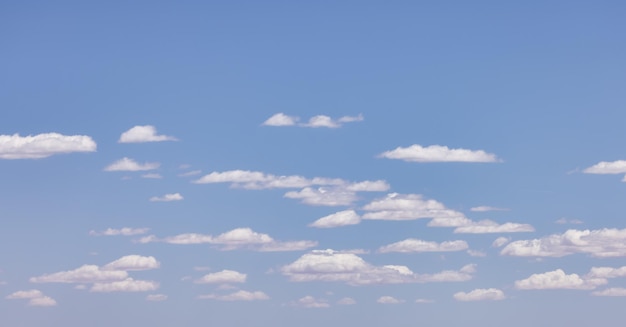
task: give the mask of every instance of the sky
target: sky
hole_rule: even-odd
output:
[[[105,1],[3,1],[0,6],[0,317],[2,326],[304,326],[500,326],[613,324],[621,320],[626,288],[626,141],[624,137],[626,68],[626,5],[618,1],[442,1],[303,1],[264,1]]]

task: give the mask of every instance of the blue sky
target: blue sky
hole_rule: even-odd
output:
[[[0,248],[0,321],[6,326],[167,326],[218,325],[222,326],[417,325],[458,326],[462,324],[491,326],[564,325],[581,326],[618,321],[626,290],[626,224],[622,218],[626,208],[625,102],[626,6],[618,1],[569,1],[509,3],[494,1],[441,3],[352,1],[286,2],[151,1],[92,3],[77,1],[0,3],[0,110]]]

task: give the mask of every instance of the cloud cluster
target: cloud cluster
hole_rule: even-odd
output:
[[[28,303],[29,306],[44,306],[42,307],[56,306],[57,302],[53,298],[46,296],[39,290],[33,289],[34,290],[22,291],[18,291],[11,294],[6,297],[6,299],[12,299],[10,300],[19,299],[25,299],[29,300]]]
[[[459,301],[477,301],[492,300],[492,301],[505,299],[505,295],[501,290],[493,288],[487,289],[476,289],[467,293],[463,292],[454,293],[453,298]]]
[[[433,274],[419,274],[415,273],[405,266],[393,265],[375,266],[366,262],[360,257],[352,253],[343,253],[331,250],[316,250],[302,256],[292,263],[281,267],[282,274],[288,277],[290,281],[297,282],[323,281],[328,282],[342,282],[352,285],[387,284],[445,282],[457,282],[470,280],[475,272],[475,265],[467,265],[458,270],[448,270]]]
[[[174,141],[178,141],[175,137],[163,135],[158,135],[155,127],[151,125],[145,125],[143,126],[135,126],[128,130],[122,133],[118,141],[120,143],[140,143],[151,142]]]
[[[138,240],[139,243],[162,242],[172,244],[180,244],[184,245],[195,244],[211,244],[220,246],[221,250],[247,249],[256,251],[267,252],[296,251],[304,250],[318,245],[316,241],[277,241],[268,235],[256,232],[249,228],[238,228],[216,236],[203,234],[191,233],[181,234],[160,239],[153,235],[144,237]]]
[[[8,135],[0,135],[0,159],[39,159],[48,157],[57,154],[62,154],[78,152],[95,152],[97,148],[96,142],[91,137],[83,135],[64,135],[57,133],[42,133],[44,134],[31,135],[22,137],[18,134]]]
[[[345,123],[364,121],[362,113],[357,116],[344,116],[338,119],[332,119],[331,117],[324,115],[317,115],[312,117],[305,123],[298,123],[301,118],[294,116],[289,116],[283,113],[277,113],[266,120],[262,125],[278,127],[283,126],[294,126],[314,128],[318,128],[322,127],[327,128],[339,128]]]
[[[30,278],[30,282],[35,283],[63,283],[92,284],[91,292],[131,292],[150,291],[158,289],[159,284],[153,281],[135,280],[128,275],[128,271],[135,271],[156,269],[160,267],[160,263],[152,256],[129,255],[120,258],[100,267],[96,265],[85,265],[73,270],[59,272]]]
[[[534,274],[527,278],[522,280],[515,281],[515,288],[522,290],[534,290],[557,289],[589,290],[594,289],[598,286],[606,284],[607,282],[606,278],[600,278],[588,276],[580,276],[576,274],[571,274],[567,275],[561,268],[547,273]]]
[[[500,162],[501,160],[494,154],[488,153],[482,150],[455,149],[451,149],[446,146],[434,145],[425,147],[415,144],[405,148],[401,147],[381,153],[379,157],[390,159],[397,159],[410,162],[430,163],[435,162],[476,162],[487,163]]]
[[[500,251],[502,255],[517,256],[546,257],[560,257],[580,253],[588,254],[594,257],[619,257],[626,256],[626,229],[605,229],[595,230],[580,230],[572,229],[568,230],[562,234],[554,234],[539,239],[521,240],[515,241],[510,243]]]

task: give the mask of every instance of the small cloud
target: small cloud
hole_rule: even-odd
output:
[[[141,175],[142,178],[151,179],[160,179],[163,177],[160,174],[156,173],[147,173],[149,174],[145,174]]]
[[[486,253],[481,251],[469,249],[467,252],[470,256],[475,257],[486,257],[487,255]]]
[[[592,293],[592,295],[597,296],[604,296],[621,297],[625,297],[626,295],[626,288],[610,288],[600,291],[596,291]]]
[[[205,295],[201,295],[196,298],[201,299],[211,299],[221,301],[247,301],[264,300],[268,300],[269,296],[263,292],[259,291],[250,292],[248,291],[241,290],[231,294],[225,295],[211,294]]]
[[[267,126],[292,126],[296,124],[299,119],[298,117],[292,116],[288,116],[283,113],[277,113],[265,121],[262,125]]]
[[[309,295],[306,296],[301,298],[296,301],[291,303],[292,307],[293,306],[308,308],[327,308],[331,306],[326,302],[327,301],[316,299]]]
[[[180,201],[184,199],[182,195],[179,193],[175,193],[171,194],[166,194],[160,197],[156,196],[150,198],[149,201],[154,202],[163,202]]]
[[[400,300],[390,296],[381,296],[381,297],[377,299],[377,303],[386,304],[399,304],[405,302],[404,300]]]
[[[245,283],[246,281],[247,275],[236,271],[228,270],[224,270],[214,273],[208,274],[199,279],[195,281],[195,283],[204,284],[217,284],[240,283]]]
[[[492,163],[502,161],[494,154],[488,153],[482,150],[455,149],[451,149],[446,146],[434,145],[423,147],[420,145],[416,144],[405,148],[399,147],[393,150],[387,151],[380,154],[379,157],[390,159],[397,159],[405,161],[425,163],[440,162],[471,162]]]
[[[487,289],[476,289],[468,293],[462,292],[455,293],[453,296],[457,301],[480,301],[489,300],[494,301],[501,300],[505,299],[505,295],[501,290],[493,288]]]
[[[337,128],[341,126],[338,122],[336,122],[331,118],[329,116],[321,115],[316,115],[318,116],[311,117],[308,122],[309,123],[303,124],[300,126],[316,128],[322,127],[331,128]]]
[[[89,235],[96,236],[119,236],[117,235],[126,236],[130,236],[139,235],[147,233],[151,229],[147,228],[135,228],[123,227],[125,228],[117,229],[107,228],[106,230],[99,232],[93,230],[89,232]]]
[[[321,218],[310,224],[309,223],[309,227],[324,228],[332,228],[351,225],[359,224],[361,220],[359,215],[353,210],[345,210]]]
[[[92,292],[103,292],[107,293],[112,292],[144,292],[157,290],[159,287],[159,283],[153,281],[139,280],[135,280],[132,278],[128,278],[122,281],[106,282],[102,282],[94,283],[90,290]]]
[[[163,294],[149,294],[151,295],[147,295],[146,298],[147,301],[158,302],[167,300],[168,296]]]
[[[603,161],[596,164],[583,170],[583,173],[592,174],[622,174],[626,173],[626,160],[616,160],[618,161],[609,162]]]
[[[158,135],[155,127],[151,125],[146,125],[142,126],[135,126],[123,133],[121,135],[117,143],[140,143],[151,142],[174,141],[178,141],[175,137],[163,135]]]
[[[429,303],[434,303],[434,300],[426,299],[416,299],[415,302],[416,303],[424,304]]]
[[[344,116],[338,119],[338,122],[343,123],[355,122],[359,122],[364,120],[364,118],[362,114],[360,114],[356,116]]]
[[[492,247],[501,247],[506,244],[510,242],[511,240],[511,238],[505,237],[499,237],[492,243]]]
[[[467,242],[461,240],[447,241],[440,243],[415,239],[408,239],[381,247],[378,251],[382,253],[398,252],[403,253],[430,252],[443,252],[460,251],[468,249],[468,245]]]
[[[479,212],[498,211],[506,211],[510,210],[506,208],[502,208],[487,206],[479,206],[475,207],[471,207],[470,211],[475,212]]]
[[[356,304],[356,302],[353,298],[347,297],[345,297],[337,301],[337,304],[342,305],[352,305]]]
[[[298,124],[299,117],[286,115],[283,113],[277,113],[265,121],[262,125],[267,126],[295,126],[313,128],[339,128],[345,123],[357,122],[365,120],[362,114],[355,116],[344,116],[336,120],[326,115],[317,115],[312,117],[305,123]]]
[[[159,168],[160,164],[155,162],[153,163],[146,162],[148,163],[141,164],[130,158],[125,157],[113,163],[106,167],[105,167],[104,171],[142,171],[153,170]]]
[[[8,135],[0,135],[0,159],[39,159],[58,154],[64,154],[78,152],[95,152],[97,147],[96,143],[91,137],[83,135],[75,135],[69,136],[56,133],[43,133],[45,134],[31,135],[23,137],[18,134]]]
[[[50,297],[46,296],[39,290],[33,289],[34,290],[22,291],[18,291],[7,296],[6,299],[25,299],[29,300],[28,305],[31,306],[40,306],[45,307],[54,306],[58,305],[56,301]]]
[[[195,176],[196,175],[201,174],[202,171],[200,170],[195,170],[191,171],[179,174],[178,176],[183,177]]]
[[[571,274],[567,275],[561,268],[556,270],[547,272],[546,273],[534,274],[527,278],[522,280],[515,281],[515,288],[521,290],[535,290],[558,289],[590,290],[595,288],[608,282],[606,278],[602,278],[590,276],[580,276],[576,274]]]
[[[561,218],[555,221],[556,224],[581,224],[584,222],[582,221],[577,219],[573,219]]]

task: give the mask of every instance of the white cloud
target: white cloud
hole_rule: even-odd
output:
[[[147,301],[158,302],[167,300],[168,296],[163,294],[149,294],[151,295],[147,295],[146,298]]]
[[[101,268],[101,270],[110,271],[117,271],[121,270],[126,271],[135,271],[156,269],[160,267],[160,263],[152,256],[128,255],[120,258],[112,262],[107,264]]]
[[[163,135],[157,135],[156,127],[149,125],[142,126],[135,126],[125,132],[121,134],[120,139],[117,141],[120,143],[139,143],[150,142],[173,141],[178,141],[175,137]]]
[[[147,163],[141,164],[130,158],[125,157],[111,164],[103,169],[106,171],[142,171],[153,170],[159,168],[160,164],[155,162],[156,163]]]
[[[312,281],[343,282],[352,285],[384,284],[440,282],[465,281],[470,280],[475,270],[475,265],[468,265],[457,271],[444,271],[433,274],[417,274],[413,272],[406,266],[393,265],[375,266],[366,262],[360,257],[352,253],[343,253],[331,250],[317,250],[302,256],[294,262],[281,268],[281,272],[293,282],[308,282]]]
[[[307,308],[327,308],[331,306],[328,303],[323,300],[319,300],[314,298],[314,297],[308,295],[306,296],[301,298],[295,302],[292,302],[292,305],[295,306]]]
[[[479,212],[498,211],[506,211],[510,210],[506,208],[502,208],[487,206],[479,206],[475,207],[471,207],[470,211],[475,212]]]
[[[380,154],[379,157],[391,159],[398,159],[413,162],[500,162],[496,155],[488,153],[482,150],[455,149],[451,149],[446,146],[434,145],[424,147],[416,144],[405,148],[399,147],[393,150],[387,151]]]
[[[308,187],[298,191],[291,191],[286,193],[283,197],[294,199],[299,199],[302,203],[315,206],[349,206],[357,200],[356,194],[353,192],[344,190],[340,188],[325,188],[321,187],[316,189]]]
[[[467,252],[470,256],[475,257],[486,257],[487,255],[486,253],[481,251],[469,249]]]
[[[626,256],[626,229],[575,230],[571,229],[562,234],[554,234],[539,239],[521,240],[510,243],[501,251],[501,255],[520,256],[553,257],[560,257],[577,253],[585,253],[595,257],[617,257]]]
[[[57,154],[61,154],[77,152],[96,152],[97,145],[91,137],[83,135],[75,135],[69,136],[56,133],[44,133],[42,134],[25,136],[23,137],[18,134],[8,135],[0,135],[0,159],[36,159],[45,158]]]
[[[434,303],[434,301],[430,299],[416,299],[415,302],[416,303],[424,304],[429,303]]]
[[[608,162],[603,161],[596,164],[583,170],[583,173],[592,174],[621,174],[626,173],[626,160],[616,160],[618,161]]]
[[[476,289],[468,293],[462,292],[455,293],[453,296],[455,300],[462,301],[473,301],[496,300],[501,300],[505,299],[505,295],[501,290],[493,288],[487,289]]]
[[[569,289],[588,290],[596,288],[598,286],[606,284],[607,280],[603,278],[582,278],[576,274],[567,275],[561,268],[556,270],[539,274],[534,274],[526,279],[515,281],[515,288],[523,290],[534,290],[557,289]]]
[[[208,274],[199,279],[195,281],[195,283],[206,284],[213,284],[217,283],[217,284],[240,283],[245,283],[247,275],[236,271],[228,270],[224,270],[214,273]]]
[[[45,307],[50,306],[54,306],[58,303],[50,297],[46,296],[39,290],[33,289],[34,290],[22,291],[18,291],[11,294],[6,297],[6,299],[29,299],[28,305],[33,306],[43,306]]]
[[[353,210],[345,210],[323,217],[308,225],[311,227],[324,228],[331,228],[343,226],[359,224],[361,220],[359,215]]]
[[[353,298],[347,297],[345,297],[337,301],[337,304],[342,305],[352,305],[356,304],[356,302]]]
[[[510,242],[511,240],[510,238],[506,237],[498,237],[497,239],[493,241],[492,246],[493,247],[501,247]]]
[[[153,281],[139,280],[135,280],[131,278],[126,279],[121,281],[107,282],[100,282],[94,283],[90,291],[93,292],[140,292],[153,291],[159,289],[159,283]]]
[[[296,124],[299,119],[298,117],[285,115],[284,113],[277,113],[265,121],[262,125],[267,126],[292,126]]]
[[[382,297],[378,298],[376,302],[378,303],[385,304],[397,304],[405,302],[404,300],[400,300],[390,296],[380,296]]]
[[[128,236],[139,235],[147,233],[149,230],[149,228],[133,228],[126,227],[119,229],[115,229],[109,228],[101,232],[98,232],[93,230],[89,232],[90,235],[95,236],[119,236],[117,235]]]
[[[222,301],[247,301],[264,300],[268,300],[270,297],[263,292],[259,291],[249,292],[250,291],[239,290],[239,291],[226,295],[211,294],[198,296],[198,299],[212,299]]]
[[[194,171],[190,171],[183,173],[179,174],[178,176],[183,177],[195,176],[196,175],[201,174],[202,171],[200,170],[192,170]]]
[[[308,122],[309,123],[303,124],[300,126],[316,128],[322,127],[331,128],[337,128],[341,126],[341,124],[333,120],[331,117],[323,115],[316,115],[318,116],[311,117]]]
[[[611,278],[626,277],[626,266],[618,268],[606,267],[592,267],[589,273],[584,277],[589,278]]]
[[[360,114],[356,116],[344,116],[338,119],[338,122],[343,123],[355,122],[359,122],[364,120],[364,116],[361,114]]]
[[[181,234],[160,239],[153,235],[142,238],[137,242],[141,243],[162,242],[173,244],[208,244],[221,245],[223,250],[247,249],[264,252],[296,251],[303,250],[316,246],[318,242],[312,241],[289,241],[285,242],[277,241],[266,234],[258,233],[249,228],[238,228],[216,236],[202,234],[192,233]]]
[[[557,220],[556,219],[555,223],[560,224],[581,224],[584,222],[582,221],[577,219],[573,219],[561,218]]]
[[[475,234],[490,233],[505,233],[528,232],[532,232],[535,230],[534,227],[528,224],[510,223],[499,224],[495,222],[488,220],[482,220],[484,221],[475,222],[471,224],[464,226],[457,227],[454,231],[454,233],[471,233]]]
[[[384,246],[382,246],[378,251],[382,253],[397,252],[405,253],[418,252],[439,252],[460,251],[468,249],[468,245],[467,242],[460,240],[452,241],[448,241],[440,243],[415,239],[408,239]]]
[[[141,175],[142,178],[151,179],[160,179],[163,177],[160,174],[156,173],[147,173],[149,174],[145,174]]]
[[[118,281],[128,279],[128,274],[126,271],[102,270],[96,265],[84,265],[74,270],[65,271],[29,278],[30,282],[37,283],[92,283],[97,282]]]
[[[433,199],[425,200],[422,195],[414,194],[406,194],[390,193],[384,198],[375,200],[364,206],[363,209],[370,212],[363,215],[361,219],[380,220],[410,220],[426,218],[453,218],[460,217],[465,224],[472,222],[461,213],[447,208],[441,203]]]
[[[182,195],[179,193],[174,193],[170,194],[166,194],[160,197],[156,196],[150,198],[149,201],[154,202],[163,202],[180,201],[184,199]]]
[[[610,288],[600,291],[596,291],[592,293],[592,295],[597,296],[612,296],[617,297],[617,296],[621,297],[626,296],[626,288]]]

